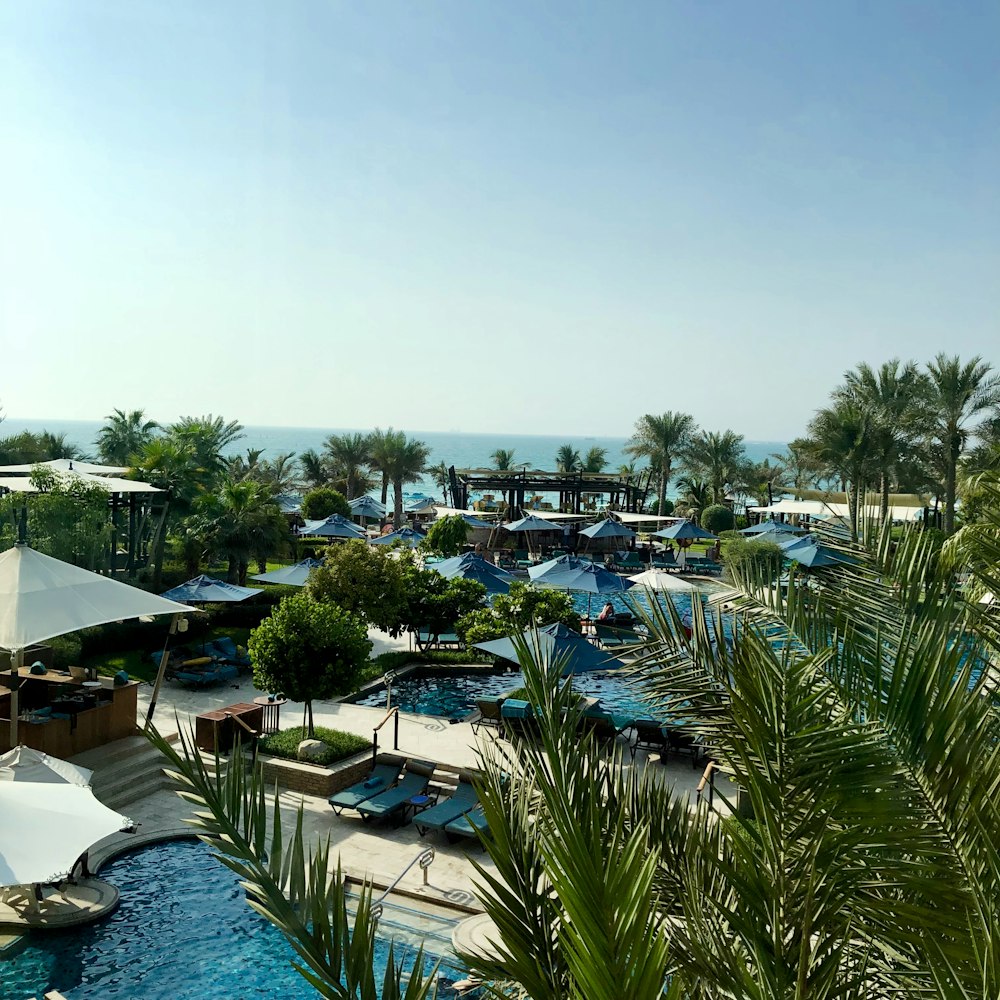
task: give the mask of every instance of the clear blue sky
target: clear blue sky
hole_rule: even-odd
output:
[[[125,0],[6,0],[0,7],[0,347],[3,351],[0,404],[10,416],[92,419],[119,407],[142,407],[159,420],[208,410],[249,423],[623,435],[642,412],[682,409],[709,429],[734,428],[751,438],[786,439],[798,433],[847,367],[896,355],[924,360],[940,350],[1000,360],[1000,7],[994,2],[703,2],[598,3]]]

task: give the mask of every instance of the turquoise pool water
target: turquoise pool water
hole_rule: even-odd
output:
[[[122,857],[101,870],[101,877],[115,884],[121,892],[121,906],[100,923],[68,931],[34,934],[28,947],[8,961],[0,961],[0,996],[5,1000],[26,1000],[56,988],[70,1000],[250,1000],[254,998],[314,1000],[319,994],[289,965],[294,953],[280,933],[248,907],[235,875],[211,857],[209,849],[197,841],[169,841]],[[377,958],[383,970],[389,945],[385,941]],[[456,996],[447,986],[438,991],[442,999]]]

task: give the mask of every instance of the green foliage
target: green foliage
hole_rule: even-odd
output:
[[[37,550],[58,559],[92,570],[108,568],[111,531],[108,513],[108,493],[99,486],[82,481],[62,480],[45,467],[37,467],[32,474],[32,482],[42,491],[34,494],[8,494],[0,499],[0,549],[10,548],[17,539],[17,520],[23,507],[27,509],[28,542]]]
[[[425,539],[421,544],[423,548],[446,557],[456,556],[460,553],[467,540],[469,528],[468,524],[461,515],[451,515],[436,520],[431,526]]]
[[[735,529],[735,517],[731,508],[721,504],[714,504],[707,507],[701,512],[700,523],[704,529],[715,534]]]
[[[399,630],[411,630],[426,629],[435,636],[453,630],[460,618],[481,607],[487,591],[483,585],[475,581],[458,578],[447,580],[437,572],[419,567],[413,559],[401,559],[399,564],[402,570],[404,599],[399,619]]]
[[[534,624],[545,625],[560,622],[575,631],[580,632],[580,615],[574,609],[569,595],[559,591],[536,589],[520,580],[511,584],[509,594],[495,596],[490,606],[468,613],[458,621],[456,632],[467,645],[522,633]]]
[[[99,431],[97,437],[97,444],[102,461],[112,465],[127,466],[133,457],[141,452],[159,426],[155,421],[145,419],[144,411],[140,409],[126,411],[116,408],[105,418],[106,422]]]
[[[307,520],[317,520],[327,518],[334,514],[339,514],[350,519],[352,515],[349,504],[343,493],[331,487],[321,486],[311,490],[303,496],[302,507],[302,517]]]
[[[74,633],[69,635],[54,637],[46,640],[46,644],[51,647],[53,654],[53,666],[57,669],[66,669],[72,665],[81,665],[82,640]]]
[[[315,600],[307,593],[285,597],[268,618],[250,633],[248,649],[253,666],[254,683],[257,689],[284,693],[294,701],[306,703],[309,734],[313,732],[312,701],[344,695],[354,690],[372,648],[364,621],[359,617],[333,604]]]
[[[314,728],[313,738],[325,743],[328,750],[320,756],[313,756],[311,761],[324,766],[355,755],[371,747],[370,741],[351,733],[319,726]],[[293,727],[270,735],[260,740],[259,745],[261,752],[281,758],[296,760],[299,742],[307,738],[302,727]]]
[[[779,546],[772,541],[754,539],[736,534],[727,537],[724,546],[724,558],[727,577],[735,583],[746,579],[763,578],[772,581],[780,575],[784,561],[783,554]]]
[[[668,498],[665,498],[662,505],[662,516],[669,516],[673,514],[675,510],[674,502]],[[654,499],[649,505],[649,512],[655,515],[661,515],[661,506],[658,499]]]
[[[334,604],[354,614],[360,615],[377,628],[392,632],[398,631],[405,599],[401,562],[382,546],[372,546],[360,539],[352,539],[340,544],[330,546],[322,564],[310,574],[307,590],[316,600]]]

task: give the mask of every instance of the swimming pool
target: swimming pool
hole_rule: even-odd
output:
[[[249,908],[235,874],[213,859],[208,848],[195,840],[163,842],[119,858],[101,870],[101,877],[115,884],[121,892],[121,905],[112,915],[97,923],[72,930],[34,933],[27,948],[7,961],[0,961],[0,996],[7,1000],[26,1000],[56,988],[70,1000],[243,1000],[250,998],[281,998],[285,1000],[314,1000],[319,994],[289,965],[294,953],[279,931]],[[383,941],[377,960],[384,971],[389,941]],[[454,992],[444,987],[438,996],[453,997]],[[397,945],[397,959],[405,948]]]

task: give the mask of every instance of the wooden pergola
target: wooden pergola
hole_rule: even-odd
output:
[[[512,517],[520,517],[526,511],[525,499],[535,494],[558,493],[562,499],[562,506],[569,513],[581,514],[582,498],[586,495],[600,494],[609,496],[609,506],[614,509],[637,512],[643,508],[650,486],[651,478],[649,470],[643,470],[629,477],[614,473],[550,472],[535,470],[456,469],[453,465],[448,471],[454,507],[468,508],[470,492],[491,492],[503,496]]]

